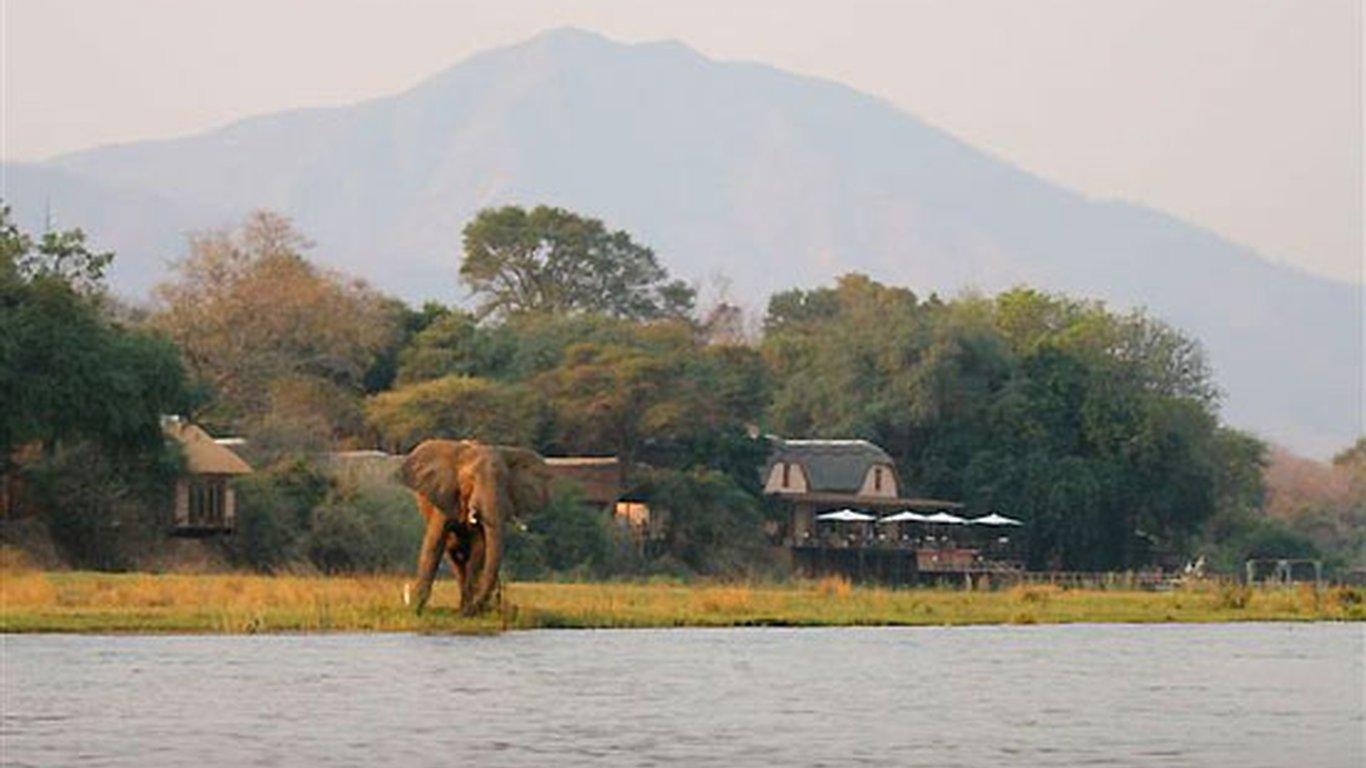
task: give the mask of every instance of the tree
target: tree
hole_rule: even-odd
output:
[[[540,420],[535,406],[522,386],[465,376],[453,375],[412,385],[374,396],[367,404],[367,419],[388,444],[404,452],[427,438],[476,439],[490,443],[525,445],[533,443]]]
[[[674,467],[709,466],[748,478],[755,475],[763,457],[748,449],[755,442],[746,436],[747,427],[757,422],[767,398],[767,377],[760,357],[750,348],[705,345],[689,324],[664,322],[638,326],[632,334],[613,341],[586,341],[568,347],[558,365],[537,376],[531,383],[553,413],[549,447],[576,452],[619,455],[629,467],[638,459]]]
[[[107,311],[102,276],[113,255],[90,251],[80,230],[48,233],[35,241],[11,222],[8,209],[0,206],[0,405],[0,514],[12,510],[14,479],[22,473],[25,482],[22,509],[39,513],[51,537],[71,563],[82,567],[119,568],[129,564],[131,554],[145,551],[170,475],[178,469],[178,456],[167,445],[159,425],[162,414],[183,412],[189,399],[177,350],[162,337],[116,323]]]
[[[1030,565],[1090,569],[1123,568],[1192,550],[1206,520],[1219,508],[1223,494],[1245,494],[1241,479],[1258,472],[1256,451],[1232,450],[1220,436],[1216,411],[1217,395],[1198,343],[1141,313],[1114,314],[1101,305],[1018,288],[992,298],[970,295],[946,303],[933,297],[921,303],[910,291],[882,286],[858,274],[839,278],[835,287],[781,294],[771,300],[762,351],[773,369],[776,390],[768,412],[771,425],[789,435],[862,437],[881,444],[895,457],[908,484],[927,495],[963,499],[976,508],[1008,510],[1028,521]]]
[[[609,231],[602,222],[558,208],[539,206],[529,211],[515,206],[480,211],[463,232],[464,255],[459,275],[480,300],[480,317],[528,312],[568,313],[594,312],[616,317],[643,319],[684,316],[692,307],[696,292],[680,280],[671,280],[651,249],[638,244],[624,231]]]
[[[206,418],[239,429],[254,427],[267,410],[270,382],[280,378],[314,377],[358,393],[363,390],[367,372],[397,332],[393,309],[368,285],[319,270],[300,255],[310,244],[284,216],[260,210],[250,215],[236,232],[206,232],[191,236],[188,256],[176,265],[178,279],[159,286],[157,292],[163,306],[151,319],[152,326],[166,333],[177,343],[192,374],[215,394]]]
[[[8,207],[0,209],[0,403],[0,460],[7,465],[15,447],[37,441],[49,447],[61,441],[91,440],[112,453],[134,455],[159,451],[162,443],[160,415],[180,411],[189,404],[184,374],[174,347],[164,337],[115,325],[104,315],[100,298],[102,273],[113,256],[90,251],[80,230],[48,234],[36,242],[10,222]]]
[[[378,351],[363,379],[363,389],[366,394],[372,394],[390,389],[399,378],[402,362],[401,357],[417,337],[429,328],[455,313],[450,309],[436,302],[428,301],[418,310],[412,309],[400,299],[383,296],[380,300],[382,312],[389,316],[389,325],[396,331]]]
[[[483,353],[488,349],[487,333],[482,333],[473,315],[462,311],[450,311],[437,318],[415,335],[398,355],[396,383],[402,386],[435,379],[450,375],[486,375],[489,362]]]
[[[663,541],[667,554],[696,572],[706,574],[754,574],[756,570],[769,564],[762,529],[762,515],[755,497],[722,472],[703,469],[685,471],[658,469],[646,472],[637,490],[651,500],[650,505],[668,516]]]

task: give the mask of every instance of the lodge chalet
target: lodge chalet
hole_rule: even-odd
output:
[[[236,522],[236,499],[229,482],[234,477],[250,473],[252,469],[246,462],[228,447],[219,443],[200,427],[183,420],[173,418],[165,420],[163,427],[167,436],[181,444],[186,463],[185,472],[176,482],[171,520],[171,533],[176,536],[199,537],[233,532]]]

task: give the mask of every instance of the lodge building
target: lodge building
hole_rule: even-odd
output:
[[[169,418],[162,423],[165,434],[180,444],[185,460],[185,472],[176,480],[170,530],[174,536],[201,537],[234,532],[236,525],[236,498],[230,482],[234,477],[250,473],[252,468],[229,447],[219,443],[200,427],[177,418]]]
[[[770,435],[771,451],[761,475],[766,502],[777,506],[785,523],[772,532],[775,542],[788,549],[795,572],[810,577],[837,575],[857,581],[909,584],[971,574],[997,565],[983,562],[981,549],[942,534],[934,535],[923,524],[917,528],[900,523],[872,522],[877,518],[919,510],[942,513],[963,508],[958,502],[903,495],[905,486],[890,455],[866,439],[785,439]],[[866,518],[862,521],[821,522],[821,515],[842,510]]]
[[[787,509],[788,524],[781,537],[787,545],[810,544],[819,534],[815,518],[820,513],[845,508],[890,512],[911,509],[944,510],[961,508],[961,504],[949,501],[901,496],[902,483],[891,457],[880,447],[866,440],[852,439],[787,440],[770,435],[772,449],[763,471],[764,494]]]

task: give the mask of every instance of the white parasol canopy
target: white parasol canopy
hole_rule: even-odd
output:
[[[825,513],[816,516],[815,519],[819,521],[852,522],[868,522],[876,519],[874,516],[860,513],[850,509],[842,509],[837,511]]]
[[[931,523],[954,524],[963,524],[967,522],[967,519],[945,512],[941,511],[925,518],[925,522]]]
[[[907,510],[880,519],[876,522],[883,523],[921,522],[925,522],[929,519],[926,516]]]
[[[1011,518],[1003,516],[997,513],[991,513],[987,515],[967,521],[972,524],[976,524],[994,526],[1015,526],[1024,525],[1021,521]]]

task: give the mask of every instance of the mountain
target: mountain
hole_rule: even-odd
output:
[[[197,136],[92,149],[33,164],[7,164],[5,195],[23,224],[36,227],[50,205],[62,226],[84,226],[98,244],[120,253],[111,277],[116,289],[137,294],[161,279],[189,229],[232,224],[251,208],[266,207],[288,213],[318,243],[314,257],[409,299],[462,297],[455,277],[461,227],[481,207],[512,202],[559,204],[603,219],[653,246],[675,274],[699,280],[724,274],[737,296],[759,308],[768,292],[823,283],[852,269],[926,293],[971,287],[991,291],[1021,283],[1105,299],[1117,307],[1143,307],[1203,340],[1225,391],[1225,419],[1301,451],[1323,456],[1352,442],[1359,433],[1362,386],[1361,292],[1358,287],[1309,275],[1157,211],[1124,203],[1094,200],[1021,171],[878,99],[842,86],[756,64],[712,61],[676,42],[624,45],[578,30],[560,30],[475,56],[399,94],[338,108],[298,110],[251,118]]]

